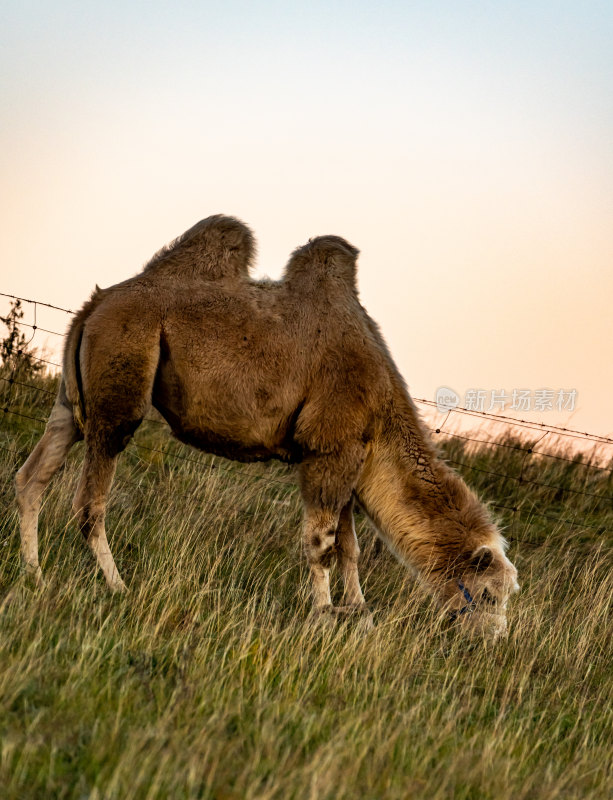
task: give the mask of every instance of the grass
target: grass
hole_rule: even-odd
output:
[[[41,513],[41,561],[49,586],[35,591],[20,578],[16,513],[12,493],[12,476],[43,428],[25,417],[6,414],[0,422],[0,520],[0,798],[195,798],[281,800],[292,798],[429,798],[513,800],[540,798],[610,798],[613,794],[611,743],[613,737],[611,503],[590,495],[612,496],[611,471],[525,454],[511,438],[505,447],[480,446],[449,438],[444,451],[488,501],[519,511],[497,510],[511,543],[510,556],[519,569],[522,592],[511,602],[509,640],[497,646],[468,642],[438,620],[433,606],[390,555],[376,546],[366,521],[358,517],[363,587],[375,615],[376,629],[366,634],[356,623],[321,629],[308,624],[308,580],[300,545],[300,502],[289,472],[279,465],[238,465],[194,452],[171,441],[160,424],[146,423],[121,459],[109,509],[108,528],[117,564],[131,590],[127,597],[110,597],[69,515],[82,454],[77,444],[66,467],[52,482]],[[30,416],[46,417],[52,397],[15,385],[4,388],[3,404]],[[34,382],[52,391],[51,379],[37,377]],[[522,476],[522,484],[490,473]]]

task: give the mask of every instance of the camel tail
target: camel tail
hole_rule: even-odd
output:
[[[68,332],[64,351],[63,374],[63,387],[68,405],[71,407],[75,424],[83,434],[85,425],[85,410],[80,363],[80,350],[85,323],[94,309],[99,303],[104,293],[97,285],[95,290],[90,298],[76,315]]]

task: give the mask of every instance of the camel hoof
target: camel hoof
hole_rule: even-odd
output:
[[[336,607],[333,610],[337,617],[355,621],[357,627],[361,630],[365,632],[373,630],[375,626],[372,614],[365,603],[354,604]]]
[[[329,605],[323,606],[313,609],[310,616],[311,620],[316,624],[331,628],[336,626],[339,621],[355,623],[356,628],[363,632],[371,631],[375,626],[372,615],[365,604],[353,604],[355,605],[335,606]]]
[[[315,626],[325,628],[335,628],[338,619],[334,613],[334,607],[330,605],[326,605],[313,608],[309,615],[309,622]]]
[[[45,588],[46,584],[40,566],[27,563],[23,565],[23,571],[26,581],[26,583],[34,588],[41,589]]]
[[[118,595],[127,594],[129,591],[127,587],[121,578],[119,578],[112,582],[108,584],[110,590],[113,595]]]

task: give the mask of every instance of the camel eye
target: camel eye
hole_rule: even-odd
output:
[[[470,561],[470,567],[477,572],[485,571],[493,562],[494,557],[492,551],[486,547],[482,547],[473,555]]]
[[[498,601],[486,588],[484,588],[480,599],[484,602],[490,605],[497,605]]]

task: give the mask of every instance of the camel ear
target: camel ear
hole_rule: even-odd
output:
[[[471,556],[470,567],[477,572],[481,572],[487,569],[492,564],[494,557],[492,550],[488,546],[484,545],[475,550]]]

